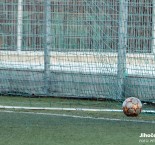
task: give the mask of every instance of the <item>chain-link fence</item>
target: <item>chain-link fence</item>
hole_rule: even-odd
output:
[[[40,95],[74,97],[87,97],[120,99],[125,96],[136,96],[145,100],[150,100],[154,99],[155,83],[154,76],[155,62],[154,58],[155,44],[155,8],[153,0],[66,0],[1,0],[0,3],[0,93],[5,94]]]

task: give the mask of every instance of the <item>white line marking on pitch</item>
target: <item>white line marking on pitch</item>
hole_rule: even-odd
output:
[[[42,115],[52,116],[65,117],[74,118],[87,119],[100,120],[113,121],[128,122],[144,123],[150,123],[155,124],[155,121],[138,120],[134,120],[122,119],[111,118],[97,117],[83,116],[71,115],[63,114],[59,114],[45,113],[31,112],[22,112],[10,111],[0,110],[0,112],[9,113],[16,113],[23,114]]]

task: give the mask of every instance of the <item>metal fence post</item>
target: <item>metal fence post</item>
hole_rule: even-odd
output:
[[[17,51],[21,51],[22,47],[22,35],[23,31],[22,33],[23,21],[23,0],[19,0],[18,3],[18,17],[17,32]]]
[[[118,57],[117,72],[118,86],[117,95],[117,99],[122,99],[124,95],[124,80],[126,72],[126,55],[127,39],[127,26],[128,10],[128,0],[119,0],[119,24],[118,39],[119,37],[118,44]]]
[[[155,1],[153,1],[152,4],[152,51],[155,57]]]
[[[49,0],[45,0],[44,3],[44,18],[45,16],[44,25],[43,23],[45,37],[44,38],[45,42],[44,40],[44,78],[45,86],[44,84],[45,89],[45,93],[48,97],[49,95],[49,89],[50,73],[50,57],[51,41],[51,1]]]

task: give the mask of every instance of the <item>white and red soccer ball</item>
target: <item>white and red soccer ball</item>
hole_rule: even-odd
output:
[[[122,108],[123,106],[123,111],[125,115],[135,117],[139,115],[141,113],[142,109],[142,105],[141,101],[137,98],[134,97],[130,97],[126,99],[123,103]]]

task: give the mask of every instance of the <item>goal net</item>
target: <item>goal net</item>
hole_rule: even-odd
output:
[[[10,110],[40,110],[48,112],[57,113],[75,116],[94,117],[117,120],[124,120],[126,119],[122,112],[122,102],[129,97],[135,97],[140,99],[143,104],[143,109],[142,116],[135,121],[148,121],[153,122],[155,110],[155,61],[154,57],[155,47],[155,8],[154,1],[150,0],[94,0],[5,0],[1,0],[0,3],[0,92],[0,108]]]

